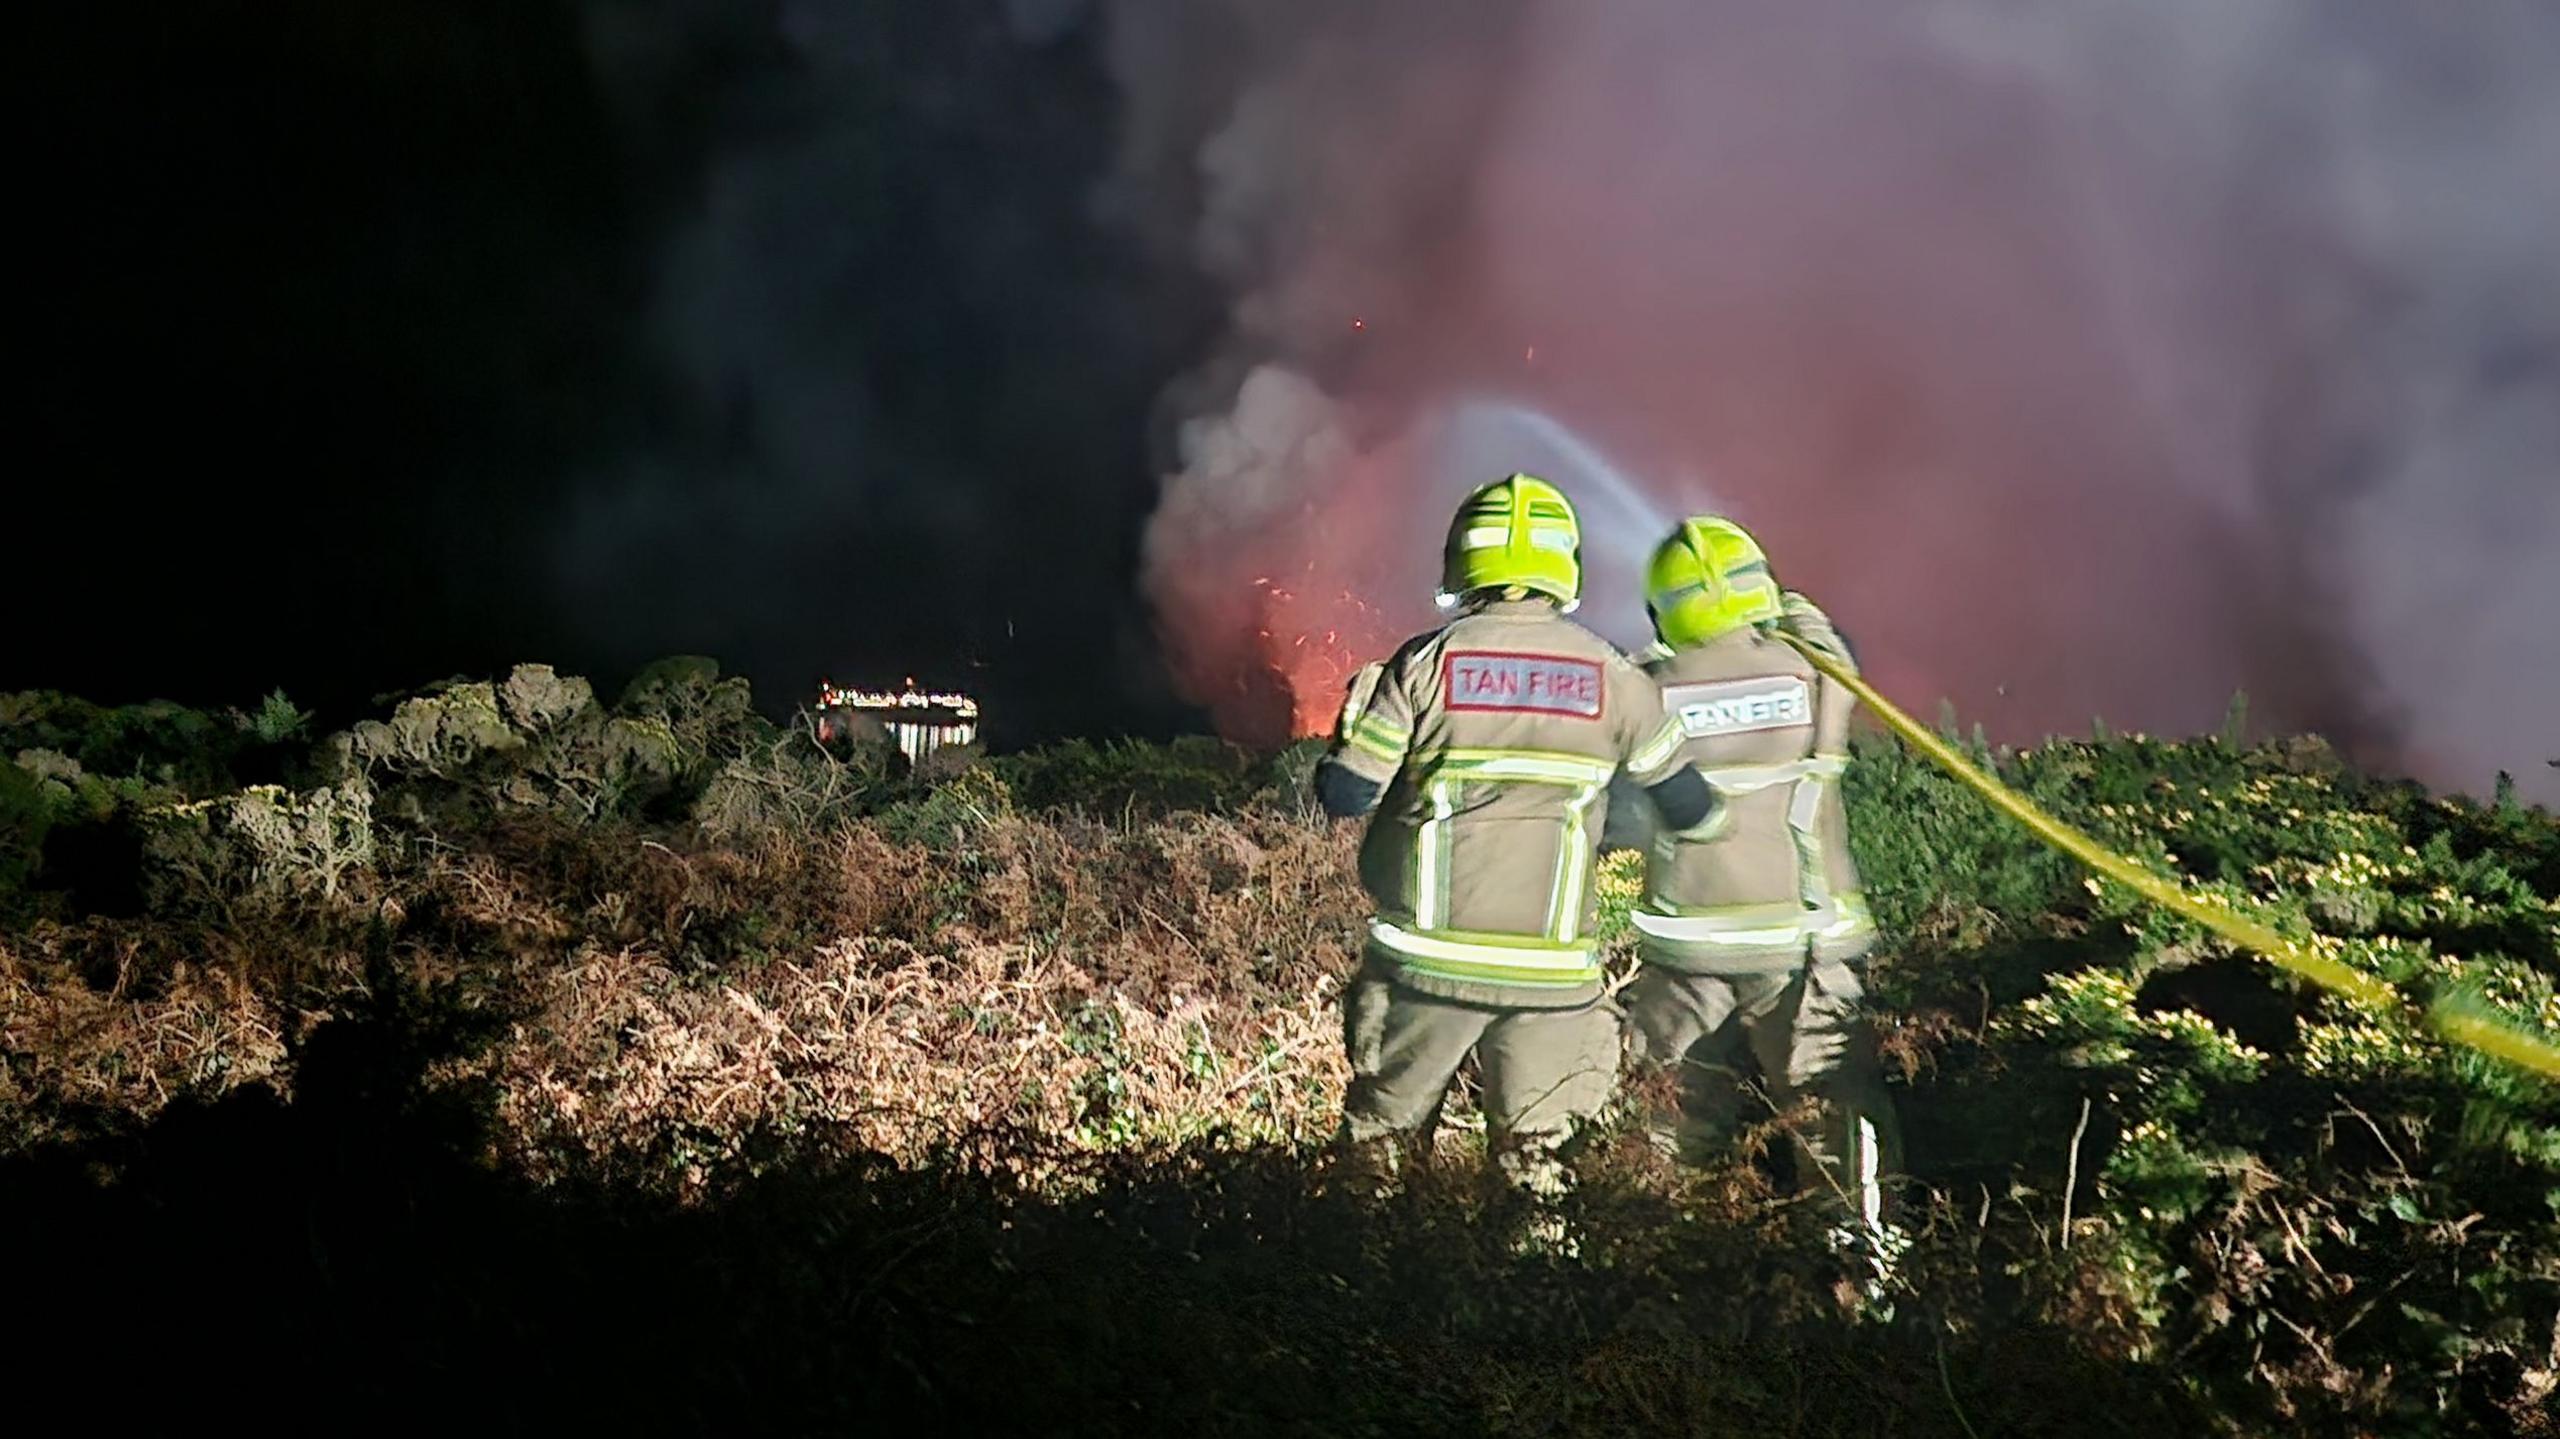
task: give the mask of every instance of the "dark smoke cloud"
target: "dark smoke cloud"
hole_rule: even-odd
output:
[[[1747,3],[1743,0],[1116,1],[1102,15],[1125,107],[1104,217],[1215,276],[1230,297],[1225,335],[1167,395],[1166,491],[1146,552],[1166,645],[1190,690],[1238,729],[1267,728],[1331,672],[1273,651],[1345,612],[1293,613],[1253,587],[1272,568],[1318,596],[1348,590],[1414,621],[1446,502],[1447,405],[1483,393],[1532,403],[1598,445],[1670,511],[1721,504],[1759,528],[1787,578],[1839,612],[1888,686],[1911,699],[1943,694],[2013,738],[2087,725],[2196,731],[2245,688],[2261,725],[2325,729],[2370,760],[2478,790],[2496,768],[2560,798],[2560,496],[2560,12],[2531,0],[2461,6],[2144,0]],[[1595,595],[1593,617],[1619,633],[1640,624],[1626,592]]]
[[[702,0],[591,0],[589,43],[623,136],[662,178],[645,327],[662,382],[646,432],[594,462],[559,524],[564,603],[600,642],[643,654],[683,647],[720,655],[779,696],[827,671],[845,682],[893,682],[905,673],[978,692],[1006,738],[1169,723],[1176,714],[1131,586],[1137,523],[1152,495],[1145,426],[1157,389],[1203,342],[1215,315],[1208,291],[1086,220],[1090,194],[1108,171],[1114,95],[1071,10],[1017,0],[908,5],[871,0],[785,0],[745,7]]]

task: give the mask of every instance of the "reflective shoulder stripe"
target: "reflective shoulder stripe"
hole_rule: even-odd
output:
[[[1660,729],[1627,758],[1626,767],[1631,773],[1643,773],[1660,767],[1670,762],[1685,739],[1685,733],[1676,718],[1667,718]]]

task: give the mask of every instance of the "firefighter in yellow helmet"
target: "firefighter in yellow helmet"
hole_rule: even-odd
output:
[[[1685,520],[1655,551],[1647,572],[1647,601],[1660,642],[1645,660],[1691,760],[1723,802],[1716,823],[1703,833],[1657,836],[1648,845],[1645,891],[1635,915],[1643,967],[1624,993],[1630,1057],[1639,1068],[1679,1068],[1680,1109],[1654,1118],[1662,1142],[1692,1158],[1738,1115],[1749,1062],[1780,1112],[1805,1095],[1820,1100],[1821,1121],[1801,1138],[1799,1179],[1847,1199],[1866,1232],[1884,1241],[1883,1181],[1897,1158],[1894,1125],[1880,1081],[1872,1037],[1861,1016],[1861,965],[1875,934],[1849,849],[1841,788],[1853,698],[1772,633],[1781,626],[1846,663],[1849,650],[1818,607],[1779,586],[1759,545],[1739,526],[1716,516]]]
[[[1402,1142],[1426,1141],[1447,1087],[1471,1052],[1481,1067],[1488,1130],[1513,1177],[1542,1190],[1561,1177],[1553,1153],[1578,1122],[1606,1103],[1618,1069],[1620,1017],[1604,996],[1593,877],[1613,774],[1644,790],[1664,828],[1689,832],[1712,818],[1713,794],[1680,756],[1681,732],[1666,718],[1655,683],[1610,644],[1565,617],[1581,594],[1580,535],[1574,508],[1551,483],[1517,473],[1476,491],[1459,510],[1447,537],[1441,602],[1454,616],[1355,678],[1314,784],[1325,809],[1338,818],[1372,815],[1359,858],[1362,880],[1375,905],[1363,969],[1345,995],[1346,1041],[1354,1074],[1345,1101],[1344,1139],[1395,1160]]]

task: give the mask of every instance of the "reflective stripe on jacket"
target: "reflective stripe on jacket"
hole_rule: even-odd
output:
[[[1839,783],[1845,772],[1852,697],[1779,639],[1748,626],[1694,649],[1649,657],[1646,667],[1662,688],[1666,709],[1683,734],[1683,751],[1724,800],[1720,820],[1701,838],[1656,837],[1649,846],[1645,893],[1634,919],[1646,961],[1691,973],[1750,973],[1794,967],[1808,957],[1854,959],[1873,946],[1874,928],[1849,847]],[[1847,659],[1827,619],[1800,596],[1789,595],[1787,626]]]
[[[1376,906],[1370,947],[1408,987],[1442,998],[1506,1007],[1568,1007],[1597,998],[1601,976],[1594,873],[1610,781],[1622,766],[1637,784],[1656,784],[1680,768],[1681,734],[1665,717],[1656,685],[1619,651],[1540,600],[1484,604],[1399,649],[1371,692],[1348,702],[1328,759],[1386,787],[1361,849],[1361,877]]]

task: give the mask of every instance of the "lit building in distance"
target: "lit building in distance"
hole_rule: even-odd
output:
[[[920,691],[912,677],[897,691],[868,691],[841,688],[822,680],[815,719],[821,741],[884,737],[914,764],[942,749],[975,743],[979,733],[979,708],[974,698],[958,693]]]

